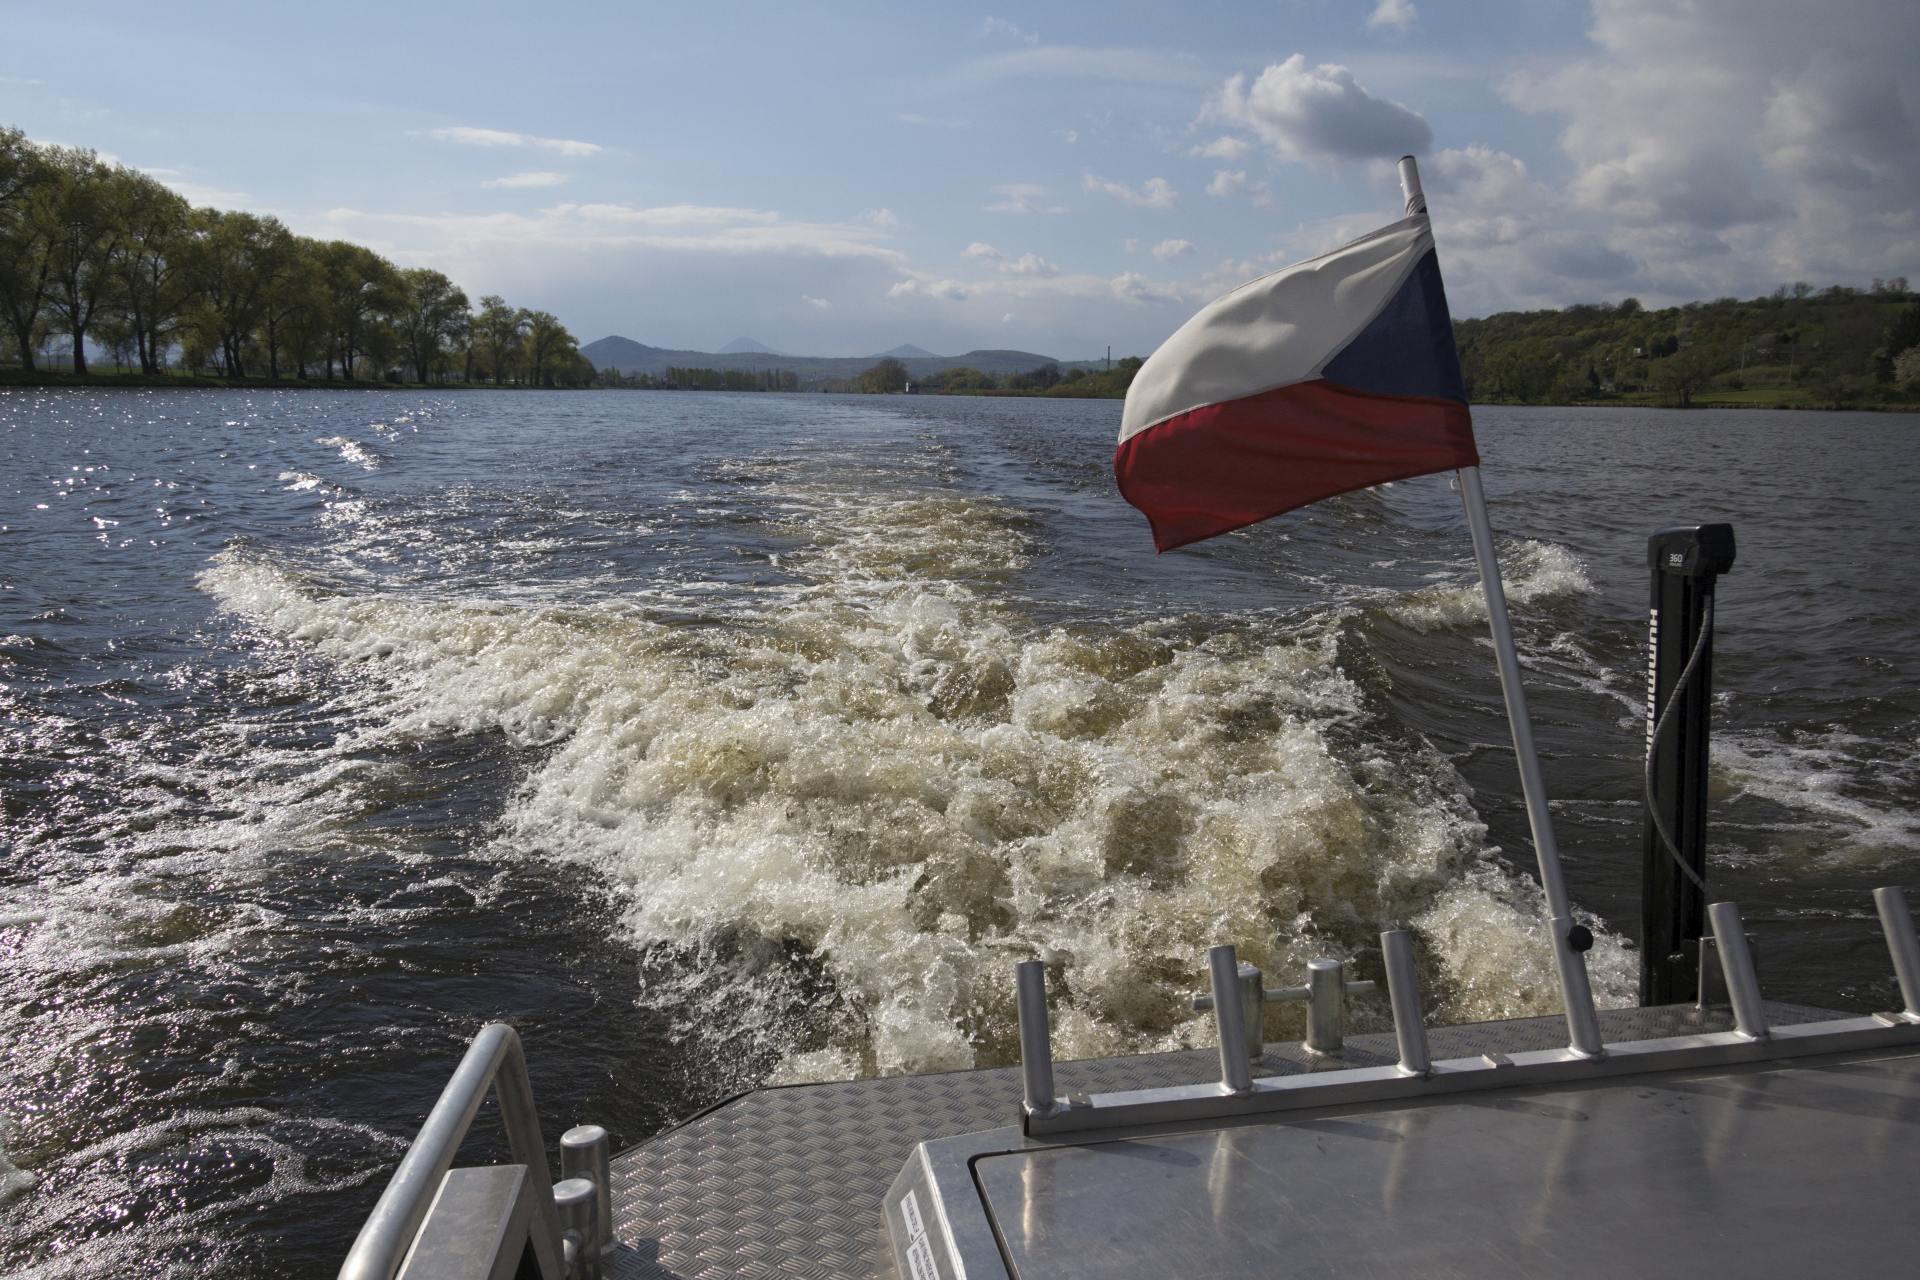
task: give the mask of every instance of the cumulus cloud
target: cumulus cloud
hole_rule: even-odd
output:
[[[1245,170],[1217,170],[1206,188],[1208,194],[1217,198],[1228,199],[1243,196],[1251,200],[1256,206],[1265,207],[1272,203],[1272,195],[1265,183],[1251,179]]]
[[[1029,252],[1015,258],[984,242],[972,242],[964,252],[966,256],[989,264],[996,270],[1006,275],[1046,278],[1050,278],[1059,274],[1058,266],[1037,254]]]
[[[1151,251],[1153,257],[1163,262],[1171,261],[1191,256],[1196,252],[1196,248],[1192,242],[1184,239],[1166,239],[1155,245]]]
[[[457,126],[428,130],[426,136],[439,140],[480,147],[542,150],[568,157],[585,157],[597,154],[604,149],[598,144],[577,140],[550,138],[524,133],[465,126]]]
[[[812,296],[803,294],[800,299],[808,305],[818,311],[827,311],[832,309],[832,304],[830,300],[823,297]]]
[[[1655,0],[1601,0],[1595,6],[1588,51],[1550,67],[1509,78],[1502,90],[1522,110],[1555,117],[1571,177],[1560,193],[1566,219],[1586,227],[1607,251],[1600,263],[1631,260],[1642,297],[1690,297],[1761,292],[1783,279],[1860,280],[1872,275],[1913,274],[1920,264],[1920,170],[1912,163],[1920,104],[1911,69],[1911,50],[1920,44],[1920,11],[1907,0],[1862,0],[1849,7],[1842,31],[1831,11],[1786,0],[1700,0],[1682,7]]]
[[[1047,203],[1047,187],[1035,184],[1014,183],[997,185],[992,190],[1000,199],[984,207],[986,211],[1000,213],[1058,215],[1069,212],[1065,206]]]
[[[1372,28],[1391,28],[1404,32],[1414,24],[1417,18],[1417,11],[1411,0],[1380,0],[1367,19],[1367,25]]]
[[[1113,297],[1123,302],[1135,304],[1171,303],[1181,301],[1176,291],[1154,283],[1139,273],[1127,272],[1113,277],[1109,283]]]
[[[881,229],[891,229],[897,227],[899,223],[898,216],[888,207],[879,207],[865,210],[858,215],[860,221]]]
[[[1157,177],[1150,178],[1137,190],[1122,183],[1101,178],[1087,171],[1083,176],[1083,184],[1086,190],[1103,194],[1127,206],[1160,209],[1170,209],[1178,206],[1178,192],[1167,180]]]
[[[510,189],[547,188],[558,186],[568,181],[567,175],[553,171],[529,171],[483,181],[480,185],[485,188],[506,188]]]
[[[1293,160],[1344,160],[1395,157],[1428,149],[1433,133],[1424,118],[1403,104],[1372,96],[1347,67],[1335,65],[1309,66],[1303,55],[1296,54],[1281,63],[1269,65],[1250,85],[1243,74],[1228,80],[1206,110],[1206,117],[1250,130],[1278,156]]]
[[[1189,150],[1189,154],[1195,157],[1229,161],[1237,160],[1251,150],[1251,144],[1239,137],[1228,135],[1222,135],[1205,144],[1196,145]]]
[[[907,298],[921,296],[947,301],[965,301],[971,295],[968,286],[956,280],[915,276],[895,283],[887,290],[890,298]]]

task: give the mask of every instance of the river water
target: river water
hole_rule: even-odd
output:
[[[1417,929],[1430,1011],[1449,1021],[1551,1011],[1555,997],[1513,767],[1458,501],[1439,477],[1363,492],[1162,558],[1110,482],[1117,402],[639,393],[93,392],[0,391],[0,1272],[49,1275],[329,1275],[471,1032],[494,1017],[522,1028],[548,1128],[597,1119],[626,1143],[754,1083],[1003,1064],[1015,1056],[1010,965],[1035,954],[1055,962],[1057,1052],[1067,1057],[1207,1043],[1211,1028],[1185,1007],[1215,940],[1285,976],[1327,951],[1374,970],[1381,927]],[[1920,876],[1915,589],[1920,582],[1920,420],[1903,415],[1482,409],[1477,428],[1572,894],[1596,925],[1595,986],[1613,1004],[1633,999],[1647,532],[1668,524],[1731,520],[1741,555],[1719,598],[1712,879],[1748,913],[1768,995],[1859,1009],[1894,997],[1866,889]]]

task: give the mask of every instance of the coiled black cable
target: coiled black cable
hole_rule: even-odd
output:
[[[1659,744],[1674,712],[1707,651],[1712,629],[1714,604],[1712,595],[1707,595],[1704,602],[1700,634],[1665,707],[1657,719],[1649,740],[1645,766],[1645,793],[1649,814],[1662,845],[1681,871],[1705,897],[1708,891],[1704,879],[1685,859],[1661,816],[1656,795],[1655,766]]]

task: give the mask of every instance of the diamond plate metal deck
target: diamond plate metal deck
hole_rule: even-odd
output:
[[[737,1277],[799,1277],[822,1280],[892,1280],[894,1274],[883,1216],[883,1196],[917,1142],[1017,1123],[1023,1090],[1017,1066],[952,1073],[761,1089],[731,1100],[614,1158],[612,1173],[617,1249],[608,1259],[608,1273],[618,1280],[718,1280]],[[1061,1095],[1199,1083],[1218,1078],[1218,1054],[1211,1050],[1056,1063],[1056,1084]],[[1565,1022],[1558,1016],[1429,1029],[1434,1059],[1553,1048],[1565,1044]],[[1270,1044],[1254,1074],[1273,1075],[1391,1063],[1398,1059],[1392,1033],[1352,1035],[1339,1057],[1314,1057],[1298,1043]],[[1689,1005],[1602,1012],[1605,1039],[1623,1041],[1728,1029],[1732,1020],[1720,1011],[1701,1018]],[[1815,1021],[1834,1016],[1826,1011],[1768,1003],[1770,1025]]]

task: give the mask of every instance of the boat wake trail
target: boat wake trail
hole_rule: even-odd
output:
[[[371,663],[386,692],[385,733],[404,736],[504,734],[534,759],[499,823],[499,852],[582,863],[620,897],[620,931],[643,955],[650,997],[753,1078],[797,1080],[997,1065],[1018,1056],[1009,976],[1015,961],[1038,956],[1054,967],[1056,1052],[1068,1057],[1208,1044],[1212,1023],[1190,1011],[1207,944],[1230,941],[1274,975],[1295,976],[1315,954],[1340,954],[1373,971],[1380,928],[1410,923],[1422,936],[1435,1016],[1472,1019],[1550,1012],[1558,1001],[1536,890],[1493,858],[1461,782],[1444,757],[1395,730],[1341,664],[1341,616],[1224,615],[1053,627],[1028,620],[1017,586],[1041,536],[1026,513],[998,499],[780,476],[763,493],[785,583],[678,606],[343,594],[247,549],[225,552],[201,581],[222,606],[337,663]],[[1591,958],[1603,1000],[1630,997],[1628,954],[1605,933]],[[1406,606],[1424,618],[1471,606],[1415,599]],[[1270,1034],[1298,1034],[1297,1012],[1275,1011]],[[1359,1020],[1384,1024],[1384,1006],[1364,1005]]]

